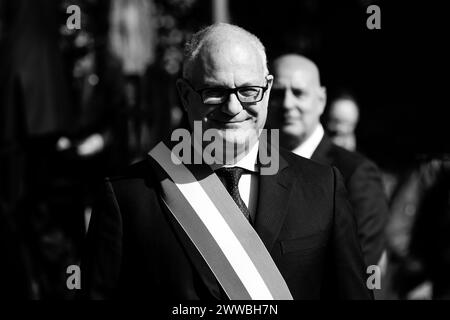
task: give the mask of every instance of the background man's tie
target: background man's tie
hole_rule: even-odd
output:
[[[245,169],[238,167],[224,167],[217,170],[216,171],[217,174],[229,193],[240,209],[249,222],[252,223],[249,209],[247,207],[241,197],[239,191],[239,180]]]

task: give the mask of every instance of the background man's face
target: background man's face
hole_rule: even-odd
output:
[[[280,63],[275,67],[274,74],[274,83],[272,93],[270,113],[271,127],[280,129],[281,143],[290,149],[294,148],[303,142],[313,131],[319,123],[320,116],[323,111],[325,103],[325,95],[324,91],[319,85],[309,70],[298,67],[293,67],[292,64],[284,63]]]
[[[352,134],[354,131],[358,121],[358,108],[355,103],[355,102],[349,99],[338,99],[333,102],[330,107],[330,111],[328,117],[328,122],[327,126],[329,130],[333,133],[337,135],[343,135]]]
[[[262,59],[256,50],[248,44],[218,44],[202,49],[192,69],[192,86],[197,90],[205,88],[233,88],[245,86],[265,86],[269,83],[269,89],[265,93],[262,101],[255,103],[241,103],[235,94],[231,94],[226,102],[218,105],[205,105],[199,94],[186,86],[181,86],[180,90],[191,125],[196,121],[201,121],[203,130],[212,129],[217,129],[218,135],[228,143],[232,143],[238,147],[250,141],[255,142],[265,124],[267,113],[268,98],[272,81],[272,76],[265,77],[265,70],[263,66]]]
[[[359,114],[358,107],[353,100],[345,98],[339,98],[331,103],[327,121],[327,130],[333,142],[342,147],[349,150],[356,150],[356,138],[354,133],[358,120]]]

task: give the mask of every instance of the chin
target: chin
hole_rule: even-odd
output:
[[[305,131],[301,125],[289,125],[282,127],[282,129],[280,131],[281,134],[285,136],[296,137],[301,137],[305,135]]]
[[[291,132],[282,130],[280,133],[280,145],[285,148],[291,151],[300,145],[301,144],[303,135],[296,133]]]
[[[236,129],[229,129],[225,130],[218,130],[218,138],[222,140],[219,149],[217,149],[215,157],[218,163],[233,164],[247,154],[253,146],[258,139],[258,135],[256,135],[256,131],[249,132],[248,130]]]
[[[243,145],[248,144],[253,142],[253,143],[258,139],[258,135],[256,130],[252,129],[228,129],[226,130],[221,130],[223,140],[228,143],[238,145]]]

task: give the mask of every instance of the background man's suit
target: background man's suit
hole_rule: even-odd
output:
[[[105,198],[93,213],[88,235],[85,258],[82,263],[82,287],[90,298],[210,299],[222,299],[226,298],[210,270],[186,235],[162,202],[159,195],[159,183],[155,173],[156,164],[150,158],[133,166],[124,176],[107,180]],[[254,227],[277,265],[295,299],[371,299],[373,294],[366,288],[366,274],[361,250],[357,236],[356,226],[346,194],[342,178],[336,169],[307,160],[280,149],[280,169],[276,175],[260,175],[258,206]]]
[[[364,257],[366,261],[367,265],[374,265],[378,263],[381,257],[385,244],[384,229],[388,215],[388,206],[386,197],[384,193],[381,178],[378,170],[375,164],[363,156],[358,153],[348,151],[332,143],[328,136],[324,135],[321,141],[311,157],[312,160],[337,167],[342,174],[344,178],[350,201],[353,207],[358,226],[358,230]]]

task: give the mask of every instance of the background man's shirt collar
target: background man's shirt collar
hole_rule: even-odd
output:
[[[318,125],[310,136],[302,143],[296,148],[292,151],[294,153],[298,155],[309,159],[312,155],[318,146],[324,135],[324,131],[323,126],[319,123]]]

